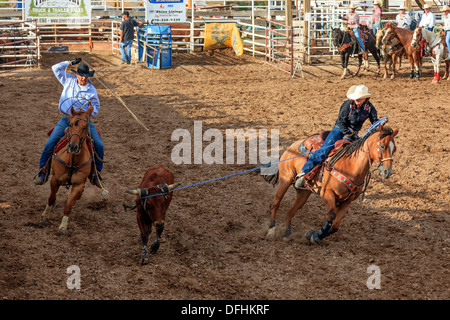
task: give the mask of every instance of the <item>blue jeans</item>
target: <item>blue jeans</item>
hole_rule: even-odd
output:
[[[374,22],[373,25],[373,33],[375,37],[377,32],[380,28],[381,30],[381,21],[377,21],[379,22]]]
[[[449,49],[450,52],[450,30],[447,30],[446,33],[445,41],[448,49]]]
[[[48,139],[46,143],[43,151],[40,158],[39,168],[41,169],[47,162],[52,155],[54,149],[59,141],[64,135],[64,130],[68,127],[69,123],[68,118],[63,116],[54,128]],[[104,157],[104,145],[93,123],[89,121],[90,129],[89,127],[91,137],[94,141],[94,145],[95,151],[102,160]],[[94,156],[96,166],[98,171],[101,172],[104,164],[95,157]],[[45,175],[39,172],[39,176],[43,176]]]
[[[335,125],[325,140],[321,148],[314,152],[304,165],[302,168],[302,172],[306,174],[314,168],[318,164],[326,158],[326,157],[333,148],[336,142],[344,137],[344,135],[338,125]]]
[[[125,41],[122,43],[120,43],[120,50],[122,58],[122,61],[124,61],[128,63],[129,65],[131,62],[131,49],[133,42],[133,40],[128,40],[130,41]],[[126,52],[125,50],[126,47]]]
[[[364,43],[360,35],[360,30],[359,28],[356,28],[352,29],[352,30],[358,42],[360,47],[361,47],[361,51],[364,52],[365,50]]]

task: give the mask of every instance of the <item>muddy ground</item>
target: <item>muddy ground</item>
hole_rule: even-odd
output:
[[[450,110],[448,96],[450,81],[432,85],[433,71],[430,61],[425,63],[421,81],[409,81],[406,66],[396,80],[383,79],[374,73],[375,67],[357,77],[340,80],[341,69],[336,61],[303,66],[305,79],[291,77],[264,63],[262,59],[245,55],[239,58],[225,51],[210,56],[205,54],[174,54],[172,69],[156,70],[120,64],[120,58],[107,52],[92,54],[43,54],[40,68],[0,74],[1,110],[0,179],[0,299],[30,300],[49,299],[199,300],[204,299],[296,300],[365,299],[371,300],[414,299],[449,299],[449,245]],[[363,201],[353,203],[338,232],[314,247],[308,243],[303,234],[310,229],[319,230],[326,220],[326,208],[318,196],[312,195],[308,203],[293,219],[293,233],[289,241],[282,240],[285,215],[295,196],[293,188],[288,191],[277,216],[277,233],[273,240],[264,239],[269,223],[268,209],[276,190],[258,175],[242,174],[174,192],[166,221],[160,249],[144,267],[140,265],[141,245],[134,211],[124,211],[122,203],[133,203],[134,197],[123,191],[138,186],[145,171],[150,167],[162,164],[173,172],[177,181],[186,186],[250,169],[255,164],[174,164],[170,154],[179,141],[170,141],[173,130],[186,129],[193,135],[194,121],[202,121],[202,131],[218,129],[225,134],[225,129],[278,129],[282,151],[294,141],[332,126],[348,88],[355,84],[366,84],[373,95],[371,100],[381,117],[388,116],[390,127],[399,129],[393,175],[388,181],[374,175]],[[60,189],[55,210],[49,224],[42,223],[41,218],[50,190],[49,184],[35,186],[32,182],[46,138],[46,133],[61,117],[57,107],[62,88],[51,71],[52,64],[80,56],[98,71],[92,80],[101,98],[101,110],[94,121],[106,145],[106,161],[103,173],[108,196],[88,183],[82,197],[74,206],[67,232],[58,231],[68,190]],[[81,290],[69,290],[66,284],[68,278],[67,267],[77,265],[81,273]],[[380,268],[381,289],[368,289],[368,268],[373,265]],[[100,79],[108,83],[149,130],[138,124],[110,90],[103,86]]]

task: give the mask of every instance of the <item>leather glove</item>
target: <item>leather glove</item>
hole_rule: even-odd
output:
[[[71,61],[71,65],[75,65],[81,62],[82,59],[77,57],[77,58],[72,59]]]
[[[357,133],[353,132],[355,133],[345,135],[344,138],[351,141],[354,141],[360,138],[359,137],[357,134]]]

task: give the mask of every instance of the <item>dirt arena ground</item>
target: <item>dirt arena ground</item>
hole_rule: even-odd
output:
[[[121,65],[118,57],[106,52],[93,55],[77,54],[97,69],[97,77],[92,78],[101,98],[101,110],[95,121],[106,146],[106,162],[103,174],[109,194],[104,196],[100,190],[88,184],[82,198],[74,205],[68,231],[57,231],[68,192],[62,187],[58,194],[56,209],[49,223],[44,225],[40,219],[50,191],[49,184],[37,187],[32,183],[48,130],[54,126],[61,116],[57,109],[62,87],[50,71],[53,63],[74,58],[75,54],[43,54],[41,68],[0,75],[1,109],[0,176],[0,299],[30,300],[41,299],[127,299],[295,300],[366,299],[370,300],[449,299],[449,243],[450,113],[449,100],[450,80],[433,86],[431,62],[425,63],[423,77],[419,82],[409,81],[407,69],[403,67],[399,79],[387,80],[376,76],[373,68],[359,77],[340,80],[341,70],[337,63],[303,66],[305,79],[294,79],[264,63],[263,59],[247,56],[237,57],[227,51],[210,55],[174,54],[174,68],[157,70]],[[243,174],[175,192],[169,209],[160,249],[144,267],[140,265],[141,245],[134,211],[124,211],[122,204],[134,202],[134,196],[125,193],[124,189],[137,187],[145,171],[150,167],[162,164],[174,172],[175,178],[185,186],[253,168],[251,164],[238,165],[174,164],[170,154],[179,141],[171,141],[172,131],[181,128],[193,133],[194,121],[202,121],[203,133],[208,129],[279,129],[281,150],[295,141],[332,126],[348,88],[356,83],[368,85],[380,117],[388,116],[390,127],[399,129],[393,176],[384,182],[375,174],[363,201],[354,202],[339,231],[316,246],[309,245],[303,234],[310,229],[320,230],[326,219],[324,203],[315,194],[293,220],[293,233],[289,241],[282,241],[285,215],[294,198],[295,190],[289,189],[277,216],[277,235],[272,241],[264,239],[269,223],[268,208],[276,190],[257,175]],[[77,265],[81,273],[81,290],[67,289],[67,267]],[[108,82],[149,130],[139,125],[109,90],[101,85],[98,75]],[[368,289],[367,283],[370,265],[378,266],[381,274],[381,289]]]

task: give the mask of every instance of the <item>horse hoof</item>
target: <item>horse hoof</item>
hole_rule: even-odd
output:
[[[149,258],[147,257],[142,257],[141,261],[141,265],[147,265],[149,262]]]
[[[285,241],[289,240],[291,234],[291,230],[289,229],[288,228],[285,232],[283,239]]]
[[[316,231],[310,230],[305,234],[306,238],[310,241],[311,244],[319,244],[320,240],[318,237],[318,235]]]
[[[69,218],[65,216],[64,216],[60,225],[59,228],[60,231],[66,231],[68,227],[68,222]]]
[[[271,227],[273,228],[269,228],[268,233],[267,231],[266,237],[267,239],[271,239],[274,238],[275,234],[275,227]]]
[[[49,222],[49,218],[45,216],[42,216],[42,221],[47,222]]]

